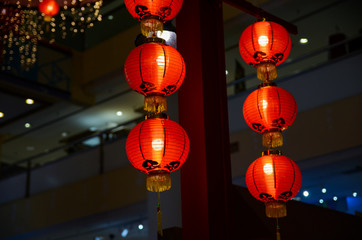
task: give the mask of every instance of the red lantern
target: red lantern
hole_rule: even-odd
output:
[[[262,80],[272,80],[276,78],[277,74],[275,66],[280,64],[285,61],[289,54],[291,49],[291,41],[288,32],[280,25],[276,23],[268,21],[260,21],[251,25],[244,30],[239,41],[239,49],[242,57],[246,63],[252,66],[258,67],[258,78]]]
[[[44,18],[45,21],[50,21],[53,16],[57,14],[59,10],[59,6],[57,2],[54,0],[43,0],[43,1],[39,3],[39,11],[45,15]]]
[[[166,118],[150,118],[136,125],[131,131],[127,139],[126,146],[127,157],[134,167],[143,172],[147,173],[147,190],[155,192],[161,192],[170,189],[171,185],[171,181],[169,173],[179,169],[185,161],[188,155],[190,145],[188,136],[182,127],[177,123]]]
[[[183,0],[125,0],[124,2],[128,10],[132,16],[136,19],[140,21],[145,18],[151,16],[156,16],[160,18],[164,22],[173,19],[178,13],[182,6]]]
[[[163,23],[172,19],[176,16],[182,6],[183,0],[124,0],[125,4],[128,10],[133,17],[139,21],[141,21],[141,31],[144,36],[149,37],[153,37],[157,36],[157,31],[163,31]]]
[[[293,96],[287,91],[278,87],[273,83],[264,83],[259,86],[259,88],[251,93],[244,102],[243,109],[244,118],[249,127],[255,131],[263,134],[263,146],[270,148],[278,147],[283,145],[283,140],[281,132],[291,126],[295,119],[296,118],[297,108],[296,102]]]
[[[299,167],[290,159],[284,156],[280,155],[280,152],[276,150],[268,150],[263,153],[263,156],[255,160],[249,167],[246,173],[246,184],[249,191],[255,198],[266,203],[266,216],[277,218],[286,216],[286,208],[285,203],[296,195],[300,189],[302,182],[302,176]]]
[[[182,56],[176,49],[161,42],[148,42],[139,46],[132,51],[127,58],[124,69],[126,78],[132,89],[146,96],[145,99],[145,110],[149,112],[161,112],[167,110],[166,96],[171,94],[178,90],[183,82],[185,75],[185,64]],[[156,39],[156,40],[161,41],[160,39]],[[154,41],[155,39],[149,39]]]

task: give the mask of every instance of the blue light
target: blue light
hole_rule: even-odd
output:
[[[123,231],[121,232],[121,236],[125,238],[128,234],[128,232],[129,232],[127,228],[123,229]]]

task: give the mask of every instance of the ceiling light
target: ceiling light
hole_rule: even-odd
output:
[[[113,20],[113,15],[109,15],[108,18],[108,20]]]
[[[321,192],[324,193],[328,192],[327,191],[326,188],[322,188]]]
[[[323,199],[319,199],[319,203],[322,204],[324,203],[324,200]]]
[[[308,197],[309,196],[309,192],[308,191],[304,191],[303,194],[304,197]]]
[[[124,114],[120,111],[117,111],[116,115],[117,113],[117,116],[122,116]]]
[[[98,129],[95,127],[90,127],[89,130],[93,132],[97,131]]]
[[[141,230],[145,227],[141,224],[139,224],[138,227],[139,230]]]
[[[4,117],[4,113],[2,112],[0,112],[0,118]]]
[[[336,197],[335,195],[333,198],[333,201],[337,201],[338,199],[337,195]]]
[[[31,124],[29,123],[25,123],[25,125],[23,125],[27,128],[30,128],[31,126]]]
[[[92,137],[94,138],[90,138],[82,142],[83,144],[91,147],[98,146],[100,143],[100,141],[99,137]]]
[[[125,238],[128,234],[128,232],[129,232],[127,228],[126,228],[122,230],[121,235],[121,236]]]
[[[118,124],[114,122],[108,122],[107,125],[108,128],[113,128],[117,126]]]
[[[303,45],[308,43],[310,41],[306,38],[302,38],[298,41],[301,42],[299,43]]]
[[[357,192],[353,192],[352,195],[353,197],[357,197]]]
[[[26,104],[30,105],[34,104],[34,100],[29,98],[25,100]]]

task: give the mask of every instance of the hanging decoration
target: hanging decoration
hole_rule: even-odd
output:
[[[65,39],[67,35],[71,33],[74,34],[83,33],[86,29],[94,27],[95,22],[102,21],[102,15],[100,11],[103,4],[103,0],[64,0],[63,10],[59,14],[61,19],[59,22],[58,27],[62,34],[62,38]]]
[[[240,54],[246,63],[254,67],[257,67],[257,75],[260,80],[267,81],[274,80],[277,76],[277,72],[276,65],[278,65],[285,61],[289,54],[291,49],[291,41],[288,32],[280,25],[274,22],[266,21],[265,20],[256,22],[245,29],[240,38],[239,45]]]
[[[267,217],[274,218],[278,218],[285,217],[287,214],[285,203],[296,195],[300,190],[302,182],[302,176],[299,168],[296,163],[287,157],[281,155],[281,152],[277,150],[270,150],[263,152],[262,156],[253,162],[249,167],[246,173],[246,181],[247,187],[251,194],[257,199],[265,203]]]
[[[27,5],[22,6],[19,0],[16,4],[9,1],[5,1],[0,4],[1,31],[0,40],[3,46],[2,53],[2,57],[3,59],[1,69],[4,70],[11,70],[11,63],[17,59],[22,70],[28,71],[34,64],[37,58],[37,42],[42,34],[41,25],[38,24],[38,11],[31,8],[31,2],[27,2]]]
[[[40,2],[38,7],[40,12],[43,14],[44,14],[44,21],[48,21],[47,22],[51,21],[52,17],[58,13],[59,11],[59,4],[54,0],[42,0],[44,1]]]
[[[147,190],[154,192],[160,192],[168,190],[171,188],[171,182],[170,173],[180,168],[184,163],[187,157],[189,150],[189,140],[187,135],[183,128],[177,123],[168,119],[168,115],[164,114],[161,116],[155,116],[147,117],[147,120],[140,123],[132,129],[127,139],[126,148],[127,156],[134,167],[147,174]]]
[[[145,95],[145,99],[144,110],[151,112],[160,112],[167,111],[167,107],[166,96],[176,92],[183,82],[185,75],[185,64],[183,58],[179,52],[174,48],[165,44],[164,40],[157,38],[154,39],[147,39],[145,43],[134,49],[129,55],[125,63],[125,75],[128,82],[132,89],[141,94]]]
[[[291,41],[288,33],[280,24],[263,20],[250,25],[242,34],[239,43],[240,54],[247,64],[257,68],[257,78],[263,81],[256,90],[251,93],[244,102],[243,109],[244,118],[249,127],[257,132],[262,133],[262,145],[269,149],[263,152],[262,156],[253,162],[249,167],[246,174],[246,182],[249,192],[257,199],[265,203],[267,217],[276,218],[277,223],[276,232],[277,240],[280,240],[278,218],[286,216],[286,206],[285,202],[294,197],[298,192],[302,183],[302,175],[297,165],[290,159],[281,155],[281,152],[275,148],[283,146],[283,139],[282,132],[292,125],[296,117],[297,110],[297,106],[293,96],[287,91],[279,87],[273,82],[277,77],[277,70],[276,66],[285,61],[289,54],[291,49]]]
[[[246,100],[243,107],[243,112],[244,118],[250,128],[263,134],[262,145],[268,148],[275,148],[283,145],[283,139],[282,132],[290,126],[295,119],[297,108],[296,103],[292,95],[287,91],[276,86],[276,84],[271,81],[277,78],[277,73],[276,66],[283,62],[289,55],[291,46],[289,34],[280,24],[263,20],[250,25],[242,34],[239,43],[240,54],[249,65],[257,67],[257,77],[264,82],[259,85],[259,89],[251,93]]]
[[[125,0],[125,5],[132,16],[137,20],[141,22],[141,32],[143,37],[138,36],[136,39],[137,47],[128,55],[124,68],[125,76],[130,87],[135,91],[145,96],[144,109],[147,113],[146,120],[140,123],[132,129],[127,139],[126,146],[126,150],[128,158],[134,167],[147,174],[147,190],[158,193],[157,216],[158,235],[163,236],[161,211],[160,202],[160,192],[171,189],[171,182],[170,173],[180,168],[185,161],[188,154],[190,145],[188,137],[183,128],[178,124],[168,119],[168,115],[164,113],[167,109],[166,97],[178,90],[184,80],[186,70],[183,58],[179,52],[174,48],[166,44],[165,40],[158,37],[162,35],[164,22],[168,21],[175,17],[182,5],[183,0],[148,0],[144,1],[138,0]]]
[[[281,132],[285,130],[290,126],[291,126],[295,119],[297,110],[297,105],[292,95],[287,91],[279,87],[277,87],[275,83],[264,83],[259,86],[259,88],[251,93],[244,102],[243,113],[245,120],[249,127],[255,131],[263,134],[263,139],[262,143],[264,147],[273,148],[278,147],[283,145],[283,137]]]
[[[144,1],[140,0],[124,0],[125,4],[128,10],[133,17],[137,20],[141,22],[141,31],[144,36],[149,37],[156,37],[158,31],[163,32],[163,23],[172,19],[177,15],[182,6],[183,0],[157,0],[159,1],[148,0]]]
[[[104,2],[101,0],[34,0],[30,1],[26,0],[5,0],[0,3],[0,18],[1,22],[0,31],[1,31],[0,40],[3,46],[2,54],[3,58],[2,70],[11,70],[11,66],[14,65],[13,60],[19,59],[22,70],[29,71],[37,60],[38,41],[47,39],[51,43],[55,41],[56,33],[60,35],[63,39],[70,33],[75,34],[84,32],[86,28],[92,28],[95,22],[103,20],[99,10]]]

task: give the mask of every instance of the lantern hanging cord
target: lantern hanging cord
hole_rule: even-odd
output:
[[[276,227],[276,240],[281,240],[279,229],[280,231],[280,229],[278,221],[278,216],[276,219],[276,224],[277,222]]]
[[[157,211],[157,232],[159,236],[163,237],[162,222],[162,214],[160,204],[160,192],[158,192],[158,196]]]

